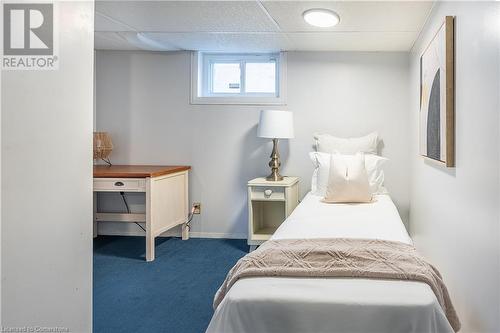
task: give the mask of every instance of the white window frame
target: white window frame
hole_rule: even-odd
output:
[[[230,104],[253,105],[286,105],[285,95],[286,87],[286,53],[282,52],[278,53],[253,53],[237,54],[193,52],[191,60],[191,104]],[[267,62],[273,58],[276,58],[276,93],[213,93],[210,88],[212,71],[211,67],[213,63],[227,62],[230,63],[240,63],[241,73],[240,90],[244,92],[244,72],[245,68],[244,63]]]

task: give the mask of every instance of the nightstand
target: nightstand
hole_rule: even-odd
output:
[[[270,238],[281,224],[290,214],[298,204],[299,200],[299,177],[284,177],[283,181],[268,181],[264,178],[256,178],[248,182],[248,245],[250,245],[250,251],[252,251],[259,245]]]

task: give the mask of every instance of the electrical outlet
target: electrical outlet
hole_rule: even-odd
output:
[[[201,214],[201,203],[193,203],[194,210],[193,214]]]

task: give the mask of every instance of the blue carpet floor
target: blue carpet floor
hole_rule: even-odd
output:
[[[156,260],[147,264],[144,260],[145,242],[143,237],[130,237],[100,236],[94,240],[93,318],[94,333],[131,332],[155,333],[160,332],[199,333],[204,332],[212,316],[212,302],[214,294],[235,262],[247,253],[248,247],[245,240],[205,239],[192,239],[185,241],[175,238],[158,238],[156,244]]]

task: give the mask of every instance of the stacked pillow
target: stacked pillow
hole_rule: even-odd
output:
[[[378,134],[376,131],[365,136],[356,138],[340,138],[327,134],[316,134],[314,135],[316,151],[329,153],[336,152],[343,154],[354,154],[361,152],[371,154],[377,154],[378,140]]]
[[[311,190],[314,195],[325,196],[329,178],[330,170],[331,154],[318,152],[309,153],[312,162],[315,168],[313,172],[311,187]],[[370,187],[372,194],[382,194],[387,192],[383,186],[384,180],[384,173],[381,167],[388,159],[380,156],[369,154],[364,154],[365,166]]]
[[[364,137],[347,139],[339,138],[326,134],[315,134],[317,152],[311,152],[310,157],[315,167],[312,178],[311,190],[313,194],[324,197],[326,202],[365,202],[370,201],[373,195],[387,193],[383,186],[384,176],[382,166],[388,159],[375,154],[377,150],[378,140],[378,133],[372,133]]]
[[[328,185],[325,196],[323,201],[337,203],[364,202],[370,202],[372,199],[372,194],[365,165],[365,160],[364,153],[358,153],[355,155],[343,155],[336,153],[331,155]]]

